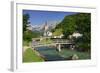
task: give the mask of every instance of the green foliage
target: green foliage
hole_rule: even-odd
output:
[[[24,40],[28,42],[32,40],[32,32],[28,31],[26,31],[25,33],[24,31],[23,38]]]
[[[88,34],[89,37],[90,33],[90,30],[91,26],[90,28],[91,20],[91,14],[89,13],[79,13],[77,14],[66,16],[65,17],[62,21],[62,22],[57,25],[55,29],[55,30],[58,29],[64,29],[62,30],[64,35],[65,36],[67,37],[76,31],[79,32],[84,35],[87,34]]]
[[[76,19],[74,15],[69,15],[71,16],[65,16],[65,17],[61,23],[57,25],[56,29],[60,29],[58,28],[62,29],[64,30],[62,30],[64,35],[66,38],[71,34],[74,32],[75,32],[76,24],[76,20],[74,19]]]
[[[60,27],[59,29],[55,29],[54,33],[53,31],[53,36],[58,36],[62,34],[62,29]]]
[[[30,42],[26,41],[23,41],[23,46],[30,46]]]
[[[25,31],[27,32],[24,32],[23,36],[23,40],[28,42],[32,41],[32,38],[36,38],[40,36],[40,33],[38,32],[33,32],[29,30]]]
[[[23,62],[40,62],[45,61],[40,57],[38,56],[36,52],[29,48],[24,52],[23,57]]]
[[[79,41],[76,46],[77,50],[80,51],[85,51],[90,52],[90,48],[91,48],[89,43],[85,43],[83,42],[79,43]]]
[[[77,26],[77,30],[81,33],[88,32],[90,32],[90,30],[91,26],[90,28],[91,20],[91,14],[89,13],[79,13],[81,14],[77,14],[77,18],[75,19],[78,21],[76,21],[78,28]]]
[[[77,18],[77,23],[76,21],[78,28],[77,26],[77,31],[83,34],[83,39],[84,43],[88,43],[86,42],[90,43],[91,39],[90,41],[91,37],[91,14],[89,13],[81,13],[83,14],[79,14]]]
[[[27,29],[29,22],[30,24],[29,19],[29,14],[23,14],[23,40],[27,42],[30,42],[32,39],[33,38],[39,37],[40,35],[40,33],[36,32],[38,31],[34,32],[32,31]]]
[[[69,17],[65,17],[66,23],[65,21],[66,25],[62,28],[64,29],[63,32],[65,35],[65,37],[67,37],[71,34],[77,30],[75,30],[76,26],[76,23],[75,16],[67,16]]]
[[[90,44],[91,38],[91,14],[89,13],[76,13],[78,14],[68,15],[70,16],[65,16],[65,17],[62,21],[62,22],[57,25],[55,29],[55,30],[58,29],[62,29],[62,32],[65,38],[68,38],[68,36],[73,34],[74,32],[78,32],[83,35],[81,38],[74,39],[75,43],[78,44],[76,43],[80,43],[84,46],[83,47],[87,49],[88,47],[88,49],[91,48],[86,45]],[[79,46],[81,47],[80,44]]]
[[[27,25],[31,22],[27,21],[29,20],[29,14],[23,14],[23,34],[27,29]]]

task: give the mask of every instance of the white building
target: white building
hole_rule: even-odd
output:
[[[47,34],[47,36],[50,36],[48,37],[52,36],[52,32],[48,31]]]
[[[71,35],[69,35],[69,38],[72,39],[73,37],[78,38],[78,37],[82,37],[83,35],[77,32],[75,32]]]
[[[76,38],[81,37],[82,37],[82,34],[78,33],[79,32],[75,32],[71,35]]]
[[[61,38],[65,35],[62,34],[58,36],[54,36],[54,38]]]

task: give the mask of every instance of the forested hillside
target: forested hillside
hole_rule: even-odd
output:
[[[91,35],[90,31],[91,33],[91,14],[89,13],[76,13],[78,14],[68,15],[70,16],[65,16],[61,23],[59,23],[53,31],[54,32],[56,32],[57,29],[62,29],[61,32],[63,33],[64,37],[65,38],[69,38],[67,37],[75,32],[77,32],[83,35],[82,37],[75,40],[76,42],[75,43],[79,44],[81,48],[82,45],[82,48],[90,48]]]

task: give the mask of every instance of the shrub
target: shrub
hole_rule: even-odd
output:
[[[76,49],[79,51],[83,51],[81,52],[88,51],[86,52],[90,51],[90,44],[86,43],[79,43],[76,45]]]
[[[23,36],[23,40],[28,42],[32,41],[32,38],[36,38],[40,36],[40,33],[31,31],[30,30],[26,30],[28,31],[24,32]]]

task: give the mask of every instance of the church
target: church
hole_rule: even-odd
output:
[[[43,36],[48,37],[52,36],[52,32],[49,31],[49,26],[46,21],[45,23],[43,31],[44,30]]]

